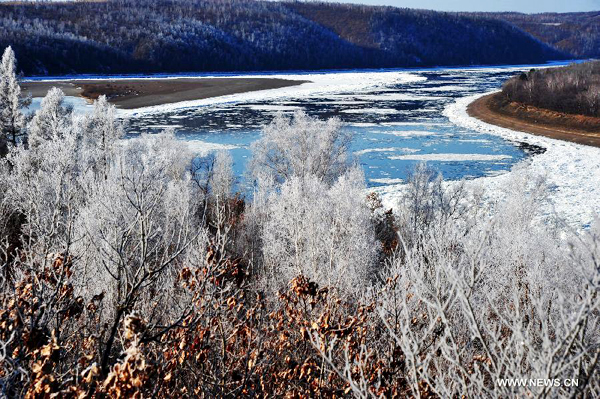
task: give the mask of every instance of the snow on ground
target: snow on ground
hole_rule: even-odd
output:
[[[498,135],[508,140],[540,146],[546,149],[545,153],[530,157],[515,166],[507,173],[475,179],[468,182],[472,186],[481,184],[490,195],[501,195],[502,189],[515,174],[526,171],[535,176],[546,176],[552,190],[549,199],[552,205],[543,210],[546,215],[555,213],[569,225],[576,229],[588,227],[600,213],[600,148],[577,144],[511,130],[486,123],[468,115],[466,106],[476,99],[488,93],[459,98],[456,102],[446,107],[444,114],[453,124],[485,133]],[[389,207],[394,207],[402,191],[402,185],[391,185],[377,190],[382,196],[384,204]]]

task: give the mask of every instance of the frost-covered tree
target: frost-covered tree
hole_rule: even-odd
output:
[[[310,117],[303,112],[298,111],[291,119],[280,113],[275,118],[264,130],[262,138],[252,145],[253,157],[250,166],[253,176],[256,180],[262,175],[272,175],[275,181],[280,184],[293,176],[300,177],[313,176],[331,185],[349,168],[348,153],[352,138],[351,133],[343,129],[339,120],[335,118],[323,121]]]
[[[600,268],[598,264],[599,238],[597,227],[571,239],[557,237],[551,224],[539,216],[544,194],[544,181],[532,176],[522,176],[505,186],[506,195],[496,202],[492,213],[483,212],[474,216],[466,211],[448,219],[433,217],[418,245],[408,246],[391,261],[389,269],[383,273],[384,282],[377,304],[382,326],[388,337],[376,342],[364,341],[359,352],[365,356],[347,357],[349,347],[337,340],[327,340],[315,333],[312,337],[314,346],[345,381],[356,397],[376,397],[373,392],[383,380],[365,378],[361,371],[368,371],[373,358],[383,358],[390,345],[404,383],[404,395],[418,397],[426,393],[441,397],[467,396],[476,397],[561,397],[598,389],[597,367],[600,356],[598,345]],[[502,385],[505,379],[577,379],[579,386],[572,388],[548,384]],[[408,197],[428,190],[409,191]],[[464,191],[460,201],[470,201]],[[335,346],[343,355],[333,356]],[[470,218],[476,218],[479,223],[472,224]],[[440,186],[442,192],[449,190]]]
[[[23,135],[26,123],[26,119],[23,113],[23,108],[29,105],[31,100],[30,98],[22,95],[21,90],[16,72],[16,61],[14,52],[10,46],[5,49],[0,66],[0,130],[1,134],[0,139],[5,140],[15,146]]]
[[[250,167],[257,187],[246,220],[248,246],[255,262],[262,263],[269,282],[274,284],[273,289],[278,289],[296,276],[303,275],[320,285],[337,287],[346,294],[359,292],[368,284],[377,252],[375,243],[371,212],[367,206],[363,172],[351,167],[348,154],[352,136],[342,128],[338,119],[323,121],[310,117],[302,112],[297,112],[291,119],[279,114],[265,129],[263,137],[252,146],[253,156]]]
[[[16,209],[26,216],[26,235],[28,239],[36,241],[38,249],[43,247],[45,251],[59,251],[70,246],[70,236],[73,226],[74,218],[80,205],[84,202],[86,193],[81,191],[82,183],[87,177],[81,167],[82,153],[77,130],[73,129],[70,123],[66,122],[61,136],[55,136],[53,140],[45,140],[42,148],[32,148],[18,147],[9,154],[8,159],[12,166],[12,181],[10,185],[9,195]],[[38,245],[43,240],[49,240],[43,245]]]
[[[58,335],[66,337],[78,330],[76,325],[61,327],[56,325],[65,307],[77,306],[76,298],[67,298],[61,295],[62,284],[69,285],[71,276],[67,264],[75,270],[79,254],[73,245],[82,238],[75,229],[77,219],[81,208],[87,198],[88,175],[80,169],[81,159],[81,150],[76,133],[70,130],[64,136],[45,142],[42,151],[20,146],[14,147],[6,158],[10,166],[10,173],[3,177],[6,181],[5,203],[11,208],[9,230],[12,235],[7,242],[6,252],[2,255],[2,260],[18,258],[18,262],[2,266],[10,285],[33,276],[53,276],[49,278],[30,278],[32,300],[41,305],[25,316],[24,323],[33,331],[55,331]]]
[[[31,148],[36,148],[42,145],[46,141],[64,137],[72,127],[72,107],[64,104],[64,93],[59,88],[52,88],[42,100],[40,108],[34,115],[29,124],[28,131],[28,143]]]
[[[445,182],[423,164],[414,168],[394,213],[385,210],[375,195],[366,196],[363,171],[348,166],[347,144],[336,122],[322,122],[298,113],[292,120],[279,117],[256,148],[255,190],[250,200],[231,198],[233,179],[231,156],[223,152],[210,159],[198,177],[187,148],[171,131],[118,141],[122,129],[106,99],[99,99],[91,116],[71,116],[58,90],[52,90],[32,123],[33,145],[13,146],[0,166],[0,397],[27,397],[42,392],[59,396],[70,392],[82,397],[126,392],[132,396],[174,397],[189,391],[201,396],[282,396],[289,393],[313,397],[337,391],[361,397],[531,397],[594,396],[599,390],[600,332],[600,221],[586,232],[574,234],[558,229],[550,210],[545,179],[517,170],[492,199],[458,182]],[[504,378],[578,379],[578,387],[499,384]]]
[[[207,218],[206,222],[212,228],[215,233],[215,238],[214,242],[219,251],[224,252],[231,242],[232,237],[230,233],[233,226],[230,222],[233,215],[235,203],[231,196],[234,181],[233,166],[233,162],[230,154],[225,151],[221,151],[216,154],[213,160],[209,173],[208,183],[209,189],[209,194],[206,202]]]
[[[294,176],[283,184],[279,192],[272,192],[265,209],[267,220],[262,229],[263,254],[266,271],[270,280],[275,282],[276,286],[271,288],[278,289],[296,276],[303,275],[322,286],[337,287],[344,293],[359,293],[369,285],[372,269],[377,252],[375,243],[370,211],[367,207],[365,199],[364,177],[361,171],[353,169],[342,176],[330,187],[314,175]]]
[[[459,221],[467,223],[467,219],[459,217],[480,205],[475,197],[466,202],[465,197],[464,183],[456,182],[449,188],[443,187],[443,177],[424,163],[419,163],[408,173],[406,184],[396,209],[396,222],[402,242],[407,246],[418,245],[422,241],[427,239],[432,230],[441,235],[448,222],[454,223]]]
[[[234,183],[233,162],[231,155],[225,151],[221,151],[216,154],[210,175],[209,183],[212,197],[215,198],[219,198],[222,200],[229,198]]]
[[[189,161],[185,145],[175,139],[172,131],[152,136],[146,135],[126,142],[114,159],[115,166],[109,169],[106,178],[100,178],[93,192],[89,193],[85,207],[81,210],[77,228],[83,238],[76,244],[82,255],[82,268],[77,280],[80,294],[90,298],[94,295],[103,295],[106,304],[102,316],[110,328],[102,331],[102,368],[106,371],[120,323],[128,312],[139,311],[146,315],[149,322],[167,324],[187,310],[185,304],[173,297],[173,281],[188,249],[202,236],[203,230],[195,216],[197,197],[194,192],[190,176],[185,167]]]
[[[106,96],[102,95],[94,102],[94,109],[92,113],[85,117],[83,121],[83,137],[87,148],[91,150],[88,155],[93,166],[98,172],[100,169],[105,177],[109,166],[111,156],[114,151],[117,140],[123,137],[124,133],[123,123],[117,118],[115,106],[108,102]]]

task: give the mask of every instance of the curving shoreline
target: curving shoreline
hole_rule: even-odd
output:
[[[485,133],[496,135],[517,143],[523,142],[545,148],[545,152],[529,157],[506,173],[496,176],[484,177],[473,180],[472,184],[484,186],[492,196],[502,197],[505,187],[510,186],[511,180],[521,176],[525,178],[544,177],[550,190],[547,203],[542,204],[544,216],[558,217],[567,229],[578,231],[589,228],[596,218],[600,216],[600,185],[596,182],[600,181],[600,148],[548,137],[538,134],[530,134],[517,129],[505,128],[482,120],[470,114],[467,109],[474,102],[487,94],[477,94],[460,98],[444,110],[444,115],[455,125]]]
[[[532,107],[527,107],[517,104],[509,104],[501,107],[498,97],[500,92],[496,92],[477,98],[466,107],[468,115],[487,123],[509,129],[576,143],[600,148],[600,118],[587,117],[579,115],[568,115]]]
[[[154,79],[150,78],[138,79],[111,79],[48,81],[27,81],[22,83],[22,91],[31,93],[33,97],[43,97],[51,87],[58,87],[69,96],[79,96],[91,101],[102,95],[106,95],[109,101],[122,109],[134,109],[210,98],[228,95],[281,88],[303,84],[306,80],[293,80],[274,78],[256,78],[184,78]]]

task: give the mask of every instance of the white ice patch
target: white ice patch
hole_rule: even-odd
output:
[[[428,122],[424,121],[422,122],[356,122],[348,124],[348,126],[357,127],[376,127],[380,126],[385,127],[400,127],[405,126],[414,127],[418,126],[423,127],[447,127],[452,125],[448,123]],[[383,133],[382,131],[378,133]]]
[[[159,124],[153,124],[155,125],[149,124],[151,125],[145,125],[144,128],[161,129],[178,128],[182,128],[183,126],[184,125],[172,124],[167,124],[163,125]]]
[[[456,162],[477,161],[498,161],[513,158],[509,155],[483,154],[472,154],[450,153],[438,153],[436,154],[410,154],[406,155],[390,156],[389,159],[396,160],[430,161]]]
[[[459,139],[457,140],[452,140],[455,141],[465,143],[488,144],[492,143],[492,141],[487,139]]]
[[[427,127],[436,126],[450,126],[450,124],[448,123],[434,122],[422,121],[424,122],[384,122],[379,124],[379,125],[384,126],[429,126]]]
[[[427,96],[403,93],[391,93],[389,94],[373,94],[365,95],[354,97],[358,100],[375,101],[420,101],[437,100],[445,98],[440,96],[436,97],[432,96]]]
[[[302,110],[303,108],[299,106],[279,105],[245,105],[244,107],[254,110],[259,111],[291,111]]]
[[[380,125],[379,123],[361,122],[358,122],[354,123],[348,124],[348,126],[357,127],[376,127]]]
[[[238,146],[232,145],[223,144],[207,142],[198,140],[190,140],[184,142],[187,144],[191,151],[198,155],[204,156],[214,152],[239,148]]]
[[[474,86],[464,85],[443,85],[441,86],[427,87],[414,89],[415,91],[426,92],[435,92],[462,91],[470,91],[478,89]],[[444,98],[442,97],[434,97],[437,98]]]
[[[372,179],[368,180],[373,183],[390,185],[395,184],[400,184],[404,183],[404,180],[399,178],[376,178]]]
[[[320,101],[316,103],[319,105],[357,105],[367,104],[371,103],[367,101],[347,100],[331,100],[329,101]]]
[[[389,108],[364,108],[360,109],[353,109],[341,110],[340,112],[344,113],[353,114],[375,114],[380,115],[397,114],[401,112],[397,110]]]
[[[383,152],[389,152],[410,153],[418,152],[421,150],[417,149],[411,148],[387,147],[389,148],[375,148],[365,149],[354,152],[354,154],[359,155],[368,154],[366,153]]]
[[[406,131],[381,131],[373,132],[380,134],[391,135],[399,137],[417,137],[434,136],[438,134],[436,132],[416,130],[408,130]]]

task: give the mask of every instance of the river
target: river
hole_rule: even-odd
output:
[[[187,141],[194,152],[203,155],[220,149],[230,151],[239,183],[243,182],[245,166],[250,156],[250,144],[260,137],[262,127],[279,112],[289,114],[299,110],[320,118],[338,117],[354,135],[352,146],[353,157],[364,169],[367,185],[371,187],[380,187],[403,182],[409,170],[418,162],[425,161],[449,180],[470,179],[501,174],[529,155],[532,149],[518,141],[510,141],[493,134],[488,134],[456,125],[443,115],[443,110],[459,98],[500,88],[503,81],[518,72],[541,66],[506,66],[502,67],[440,68],[418,70],[344,71],[331,71],[319,73],[232,75],[238,77],[273,77],[312,81],[298,86],[235,95],[122,112],[127,121],[127,131],[129,137],[142,133],[155,133],[172,126],[180,139]],[[85,111],[86,105],[81,99],[67,98],[79,110]],[[32,110],[38,105],[35,100]]]

